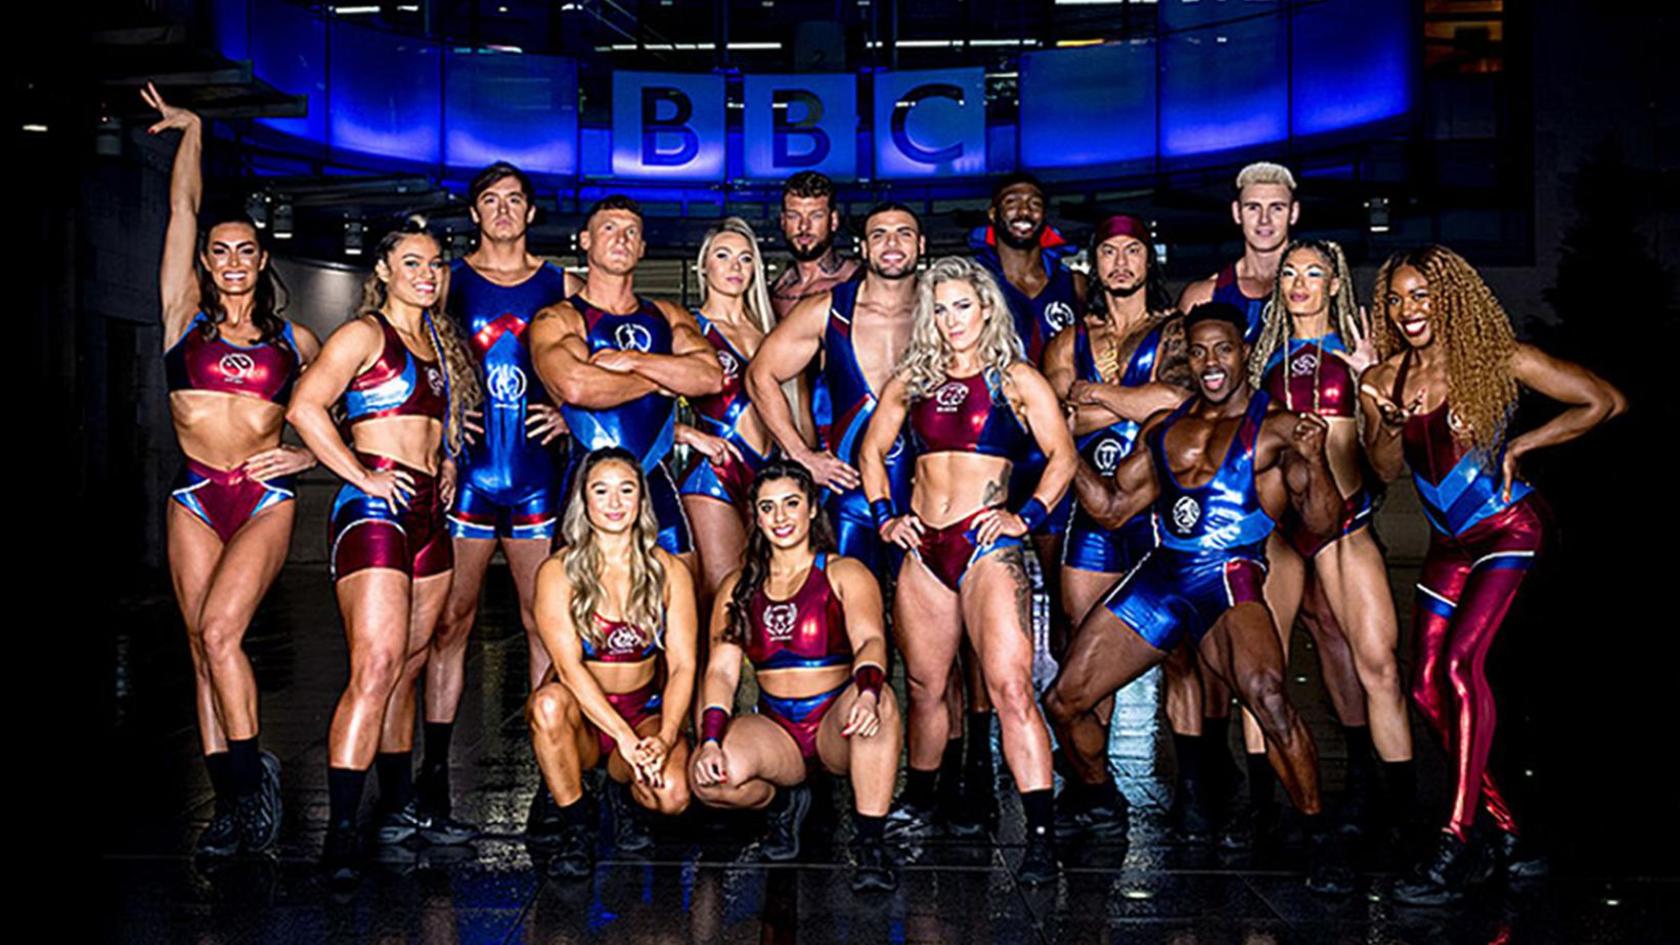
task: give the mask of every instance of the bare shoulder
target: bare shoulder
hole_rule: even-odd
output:
[[[569,592],[570,582],[565,570],[563,555],[563,551],[557,551],[550,555],[540,564],[536,574],[536,583],[538,587],[549,592]]]
[[[693,327],[697,328],[697,324],[689,311],[676,303],[665,299],[654,300],[655,305],[670,324],[676,327]]]
[[[1196,305],[1211,301],[1217,284],[1217,274],[1187,284],[1181,293],[1178,305],[1179,310],[1186,312]]]
[[[1024,391],[1049,392],[1048,382],[1041,371],[1026,360],[1017,360],[1009,366],[1008,374],[1010,381],[1019,387]]]
[[[693,579],[688,566],[679,558],[662,547],[655,547],[653,554],[663,567],[666,574],[666,594],[668,599],[673,592],[686,591],[692,587]]]
[[[827,572],[831,583],[844,597],[847,593],[866,592],[871,589],[879,594],[879,587],[875,574],[860,561],[854,558],[835,554],[831,556],[827,564]]]

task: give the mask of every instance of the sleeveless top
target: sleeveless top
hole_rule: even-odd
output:
[[[653,391],[616,407],[593,409],[564,404],[560,407],[573,436],[585,452],[616,445],[639,457],[644,472],[652,472],[671,450],[674,438],[676,398]],[[603,350],[627,350],[670,355],[673,335],[668,321],[652,301],[638,297],[638,309],[628,314],[612,314],[594,306],[578,294],[568,301],[583,317],[586,327],[586,341],[591,353]]]
[[[1208,482],[1194,488],[1181,485],[1171,470],[1164,444],[1166,433],[1199,399],[1193,397],[1177,408],[1145,438],[1159,472],[1160,488],[1154,509],[1161,524],[1161,544],[1173,550],[1188,552],[1240,552],[1264,555],[1263,542],[1275,525],[1261,504],[1254,467],[1256,443],[1271,398],[1262,390],[1251,395],[1250,403],[1219,466]]]
[[[249,346],[241,345],[222,338],[219,333],[206,337],[201,328],[209,319],[201,311],[194,318],[187,331],[164,355],[168,392],[199,390],[253,397],[284,405],[288,402],[301,365],[292,324],[285,321],[282,332],[283,342],[278,339]]]
[[[753,596],[749,610],[750,633],[744,649],[747,657],[758,670],[825,667],[851,664],[853,653],[845,628],[843,608],[826,575],[827,554],[818,553],[804,582],[791,598],[780,601],[770,598],[762,586]]]

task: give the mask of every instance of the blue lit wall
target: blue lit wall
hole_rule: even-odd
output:
[[[613,128],[579,127],[577,63],[564,57],[454,48],[322,15],[281,0],[217,0],[215,35],[224,55],[251,60],[258,78],[307,100],[308,117],[261,121],[305,144],[356,158],[470,173],[494,159],[508,159],[540,174],[568,179],[712,185],[728,180],[773,180],[809,166],[841,179],[962,179],[1022,166],[1065,176],[1117,176],[1202,165],[1319,136],[1377,133],[1410,110],[1417,50],[1415,25],[1406,0],[1161,0],[1157,35],[1117,44],[1026,53],[1020,57],[1020,119],[1007,125],[986,123],[983,70],[881,71],[835,75],[614,74]],[[644,94],[645,77],[681,94]],[[865,94],[875,103],[866,123],[858,111]],[[730,99],[745,103],[738,120],[723,105]]]

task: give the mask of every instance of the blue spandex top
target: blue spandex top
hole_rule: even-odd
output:
[[[1275,525],[1261,504],[1254,467],[1255,449],[1270,399],[1264,391],[1256,391],[1218,469],[1206,484],[1192,488],[1183,486],[1172,472],[1164,446],[1165,437],[1171,426],[1186,414],[1199,398],[1188,399],[1145,437],[1157,469],[1160,487],[1155,511],[1162,525],[1161,544],[1170,549],[1187,552],[1233,551],[1252,548],[1263,555],[1262,543]]]
[[[1141,425],[1136,422],[1122,419],[1107,427],[1091,431],[1078,438],[1076,445],[1082,455],[1103,477],[1111,476],[1121,460],[1131,452]],[[1137,387],[1151,382],[1162,337],[1162,329],[1158,326],[1146,334],[1133,352],[1119,380],[1120,386]],[[1082,321],[1075,326],[1074,353],[1076,371],[1081,379],[1094,383],[1105,382],[1095,363],[1087,325]]]
[[[651,473],[672,449],[675,420],[675,398],[654,391],[612,408],[590,409],[564,404],[561,409],[573,436],[585,452],[612,446],[622,447],[640,458],[643,471]],[[612,314],[594,306],[578,294],[568,301],[583,316],[586,327],[586,339],[591,353],[603,350],[632,350],[656,354],[671,354],[672,334],[668,320],[652,301],[638,297],[638,308],[630,314]]]

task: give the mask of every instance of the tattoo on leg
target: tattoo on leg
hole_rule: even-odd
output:
[[[1032,611],[1032,591],[1031,582],[1025,570],[1023,557],[1019,548],[1009,548],[1001,554],[1001,561],[1006,569],[1013,586],[1015,602],[1021,630],[1029,640],[1033,638]]]

